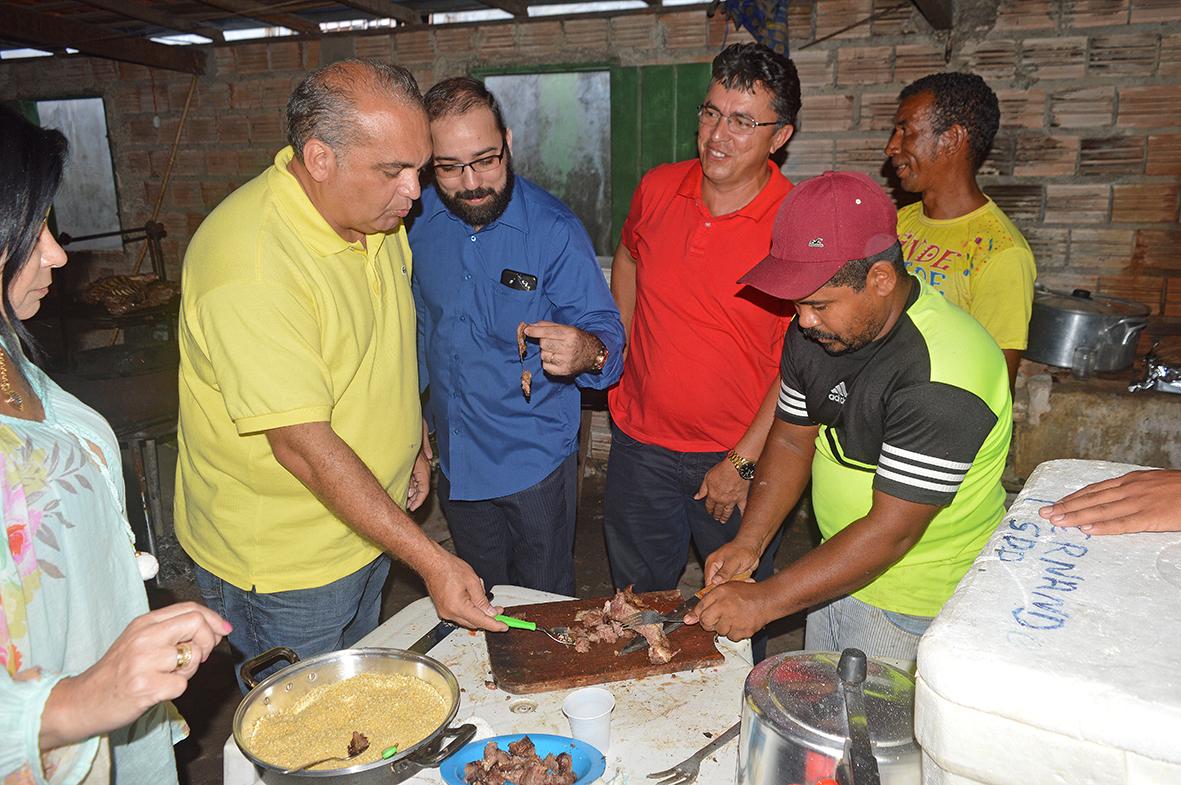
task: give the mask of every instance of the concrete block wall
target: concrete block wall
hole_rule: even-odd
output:
[[[1181,177],[1181,3],[1176,0],[979,0],[966,4],[954,31],[938,34],[909,5],[846,31],[848,26],[898,4],[892,0],[792,0],[789,13],[790,43],[803,80],[804,107],[797,135],[790,144],[785,170],[794,180],[834,167],[863,170],[887,184],[883,153],[899,89],[925,73],[948,68],[974,70],[988,79],[1002,100],[1002,128],[982,174],[986,189],[1019,224],[1036,250],[1042,281],[1061,288],[1080,286],[1144,301],[1157,316],[1181,320],[1181,229],[1178,218]],[[316,40],[281,39],[209,47],[209,69],[197,82],[160,216],[170,232],[165,249],[170,265],[177,270],[190,234],[221,198],[264,168],[283,142],[283,107],[291,89],[308,69],[346,56],[375,57],[409,66],[423,85],[477,68],[519,68],[580,63],[633,65],[709,61],[725,43],[752,39],[699,8],[684,10],[659,9],[576,18],[548,18],[329,36]],[[72,56],[0,63],[0,97],[30,99],[99,95],[105,98],[124,224],[135,225],[151,216],[191,82],[187,75],[86,57]],[[93,274],[125,266],[131,255],[104,257]],[[1164,319],[1158,329],[1181,332]]]

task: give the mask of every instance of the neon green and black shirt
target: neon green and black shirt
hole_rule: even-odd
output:
[[[826,539],[870,512],[874,490],[908,501],[942,506],[917,544],[898,562],[853,596],[878,608],[925,617],[937,614],[1002,518],[1005,495],[1000,482],[1011,437],[1011,402],[1005,359],[994,341],[978,322],[919,280],[912,278],[912,291],[904,313],[886,336],[848,355],[832,356],[802,334],[795,321],[787,332],[781,366],[781,388],[776,416],[795,425],[820,426],[812,468],[812,501],[822,536]]]

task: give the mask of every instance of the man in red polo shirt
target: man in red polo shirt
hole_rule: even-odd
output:
[[[789,305],[735,282],[769,252],[771,228],[779,205],[792,186],[768,158],[788,142],[801,104],[798,74],[792,61],[759,44],[734,44],[715,57],[708,91],[699,112],[698,158],[657,167],[647,173],[636,190],[613,263],[612,289],[630,339],[622,379],[608,396],[614,431],[606,486],[605,531],[612,574],[616,586],[634,585],[637,591],[667,590],[676,586],[687,561],[690,539],[703,557],[730,540],[738,530],[750,482],[774,414],[779,356],[791,312]],[[770,575],[774,551],[769,548],[759,573]]]

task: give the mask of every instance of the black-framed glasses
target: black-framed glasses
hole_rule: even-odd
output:
[[[433,168],[436,175],[439,179],[453,180],[462,177],[464,170],[469,167],[475,172],[480,173],[492,171],[500,165],[505,155],[505,150],[503,147],[500,152],[479,158],[472,161],[459,163],[434,163]]]
[[[778,120],[770,121],[757,121],[743,114],[724,114],[715,107],[709,104],[703,104],[698,107],[699,124],[703,126],[715,126],[724,118],[730,131],[740,134],[749,134],[759,127],[776,125],[780,124]]]

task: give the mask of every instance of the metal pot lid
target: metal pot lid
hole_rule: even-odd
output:
[[[759,717],[784,738],[814,750],[841,750],[846,736],[846,716],[837,665],[840,655],[835,652],[793,652],[766,659],[757,665],[747,677],[745,688],[746,701]],[[871,739],[878,757],[891,756],[916,746],[913,729],[914,707],[914,680],[909,674],[871,658],[868,662],[867,675],[864,685],[865,706]]]
[[[1049,308],[1076,313],[1116,317],[1147,316],[1150,310],[1146,305],[1130,300],[1094,294],[1085,289],[1076,289],[1071,293],[1062,293],[1038,287],[1035,292],[1035,303]]]

